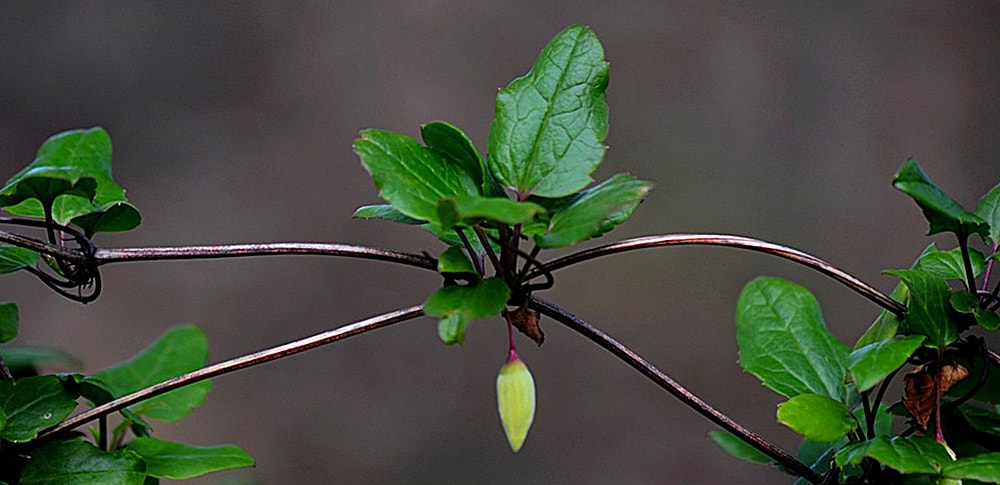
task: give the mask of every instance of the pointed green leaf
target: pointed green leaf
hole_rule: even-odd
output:
[[[498,408],[502,424],[510,446],[515,453],[521,449],[532,424],[535,411],[535,386],[532,375],[525,364],[519,358],[515,357],[501,367],[496,383]]]
[[[450,229],[457,224],[471,225],[483,220],[510,225],[521,224],[531,221],[537,213],[544,212],[544,208],[531,202],[519,202],[503,197],[464,196],[460,197],[443,199],[437,204],[438,219],[442,228]]]
[[[900,319],[895,314],[883,308],[874,322],[859,339],[854,347],[855,350],[875,342],[889,339],[895,336],[901,323]],[[892,299],[905,305],[908,300],[909,294],[908,288],[902,283],[898,283],[890,295]],[[911,265],[909,269],[916,269],[919,263],[920,258],[932,251],[937,251],[935,244],[932,243],[923,250],[918,258]]]
[[[140,455],[146,463],[146,473],[152,477],[176,480],[184,480],[204,475],[208,473],[236,468],[254,466],[254,460],[246,451],[234,445],[227,445],[211,447],[198,447],[146,437],[133,439],[126,448]]]
[[[987,330],[995,330],[1000,327],[1000,317],[997,313],[985,310],[982,310],[975,312],[974,316],[978,324],[983,328]]]
[[[989,235],[989,224],[977,215],[968,211],[941,190],[928,178],[914,158],[909,158],[906,163],[896,176],[893,182],[894,187],[909,195],[919,205],[930,225],[929,235],[944,232],[953,232],[963,237],[973,234],[980,234],[983,238]]]
[[[171,329],[144,351],[126,362],[94,374],[94,377],[104,382],[114,393],[117,398],[146,387],[201,368],[206,364],[208,356],[208,343],[202,331],[193,326],[182,326]],[[186,386],[140,403],[132,407],[133,412],[161,421],[174,422],[189,414],[195,408],[202,404],[211,388],[211,382],[206,380]]]
[[[1000,184],[998,184],[979,200],[977,207],[976,214],[988,223],[990,227],[989,235],[992,241],[996,244],[1000,243]]]
[[[881,381],[891,373],[901,367],[926,338],[922,335],[913,335],[905,337],[894,338],[873,343],[855,350],[847,356],[847,365],[853,376],[859,392],[866,391]]]
[[[43,204],[51,204],[53,218],[60,223],[76,222],[79,217],[83,229],[89,233],[129,230],[139,225],[140,217],[136,208],[126,202],[125,191],[113,180],[111,166],[112,153],[110,137],[101,127],[63,132],[49,138],[39,150],[35,160],[23,170],[10,179],[0,191],[0,205],[12,214],[33,217],[44,217]]]
[[[989,434],[995,436],[1000,437],[1000,415],[994,410],[989,410],[969,405],[962,405],[960,410],[969,426],[979,432]]]
[[[850,411],[844,404],[828,397],[815,394],[800,394],[779,405],[777,413],[777,421],[789,427],[809,441],[830,442],[840,439],[857,427],[857,423]]]
[[[485,254],[485,249],[481,242],[471,230],[467,228],[456,227],[451,230],[445,230],[432,224],[425,224],[420,227],[434,235],[447,245],[465,248],[464,244],[456,233],[456,230],[462,230],[473,247],[475,252],[481,254]],[[495,253],[499,254],[500,250],[499,246],[495,241],[499,239],[499,234],[497,229],[489,228],[483,228],[484,233],[488,236],[488,243]]]
[[[142,459],[131,450],[121,450],[113,452],[105,452],[91,444],[80,440],[69,440],[52,442],[32,451],[21,472],[21,485],[90,485],[95,484],[142,485],[146,478],[146,467]]]
[[[469,259],[465,250],[456,246],[452,246],[442,253],[438,260],[438,264],[437,268],[438,272],[443,274],[447,273],[460,274],[475,274],[476,272],[474,265]]]
[[[0,246],[0,274],[7,274],[28,267],[33,267],[36,263],[39,257],[38,253],[21,247],[5,246]]]
[[[708,431],[708,436],[720,447],[731,456],[754,463],[763,464],[770,464],[772,461],[770,457],[729,432],[717,430]]]
[[[427,221],[412,218],[401,213],[389,204],[378,204],[376,205],[369,205],[360,207],[356,209],[352,217],[362,219],[382,219],[400,223],[413,225],[418,224],[423,224]]]
[[[5,347],[0,350],[0,354],[7,365],[15,375],[23,375],[36,374],[36,369],[37,365],[45,362],[58,364],[64,367],[72,367],[79,366],[80,362],[68,354],[57,350],[34,347]]]
[[[434,121],[421,126],[421,136],[426,146],[452,159],[466,168],[480,186],[482,194],[493,197],[501,197],[505,195],[502,189],[490,175],[480,154],[466,134],[453,125],[440,121]]]
[[[416,140],[400,134],[378,130],[365,130],[355,142],[354,149],[361,159],[364,167],[371,175],[381,197],[406,216],[439,224],[436,207],[442,199],[464,195],[479,195],[479,185],[466,167],[439,153],[419,144]]]
[[[880,435],[871,441],[853,442],[846,445],[836,454],[836,462],[841,466],[852,464],[860,464],[861,460],[866,457],[872,458],[886,466],[905,474],[918,473],[938,474],[944,465],[953,462],[947,450],[939,443],[929,438],[918,436],[888,438]]]
[[[10,302],[0,303],[0,343],[4,343],[9,341],[16,337],[18,331],[19,319],[19,313],[17,304]]]
[[[619,174],[604,182],[583,192],[566,207],[553,215],[546,233],[535,237],[536,244],[544,248],[551,248],[568,246],[587,239],[599,236],[609,231],[629,217],[652,187],[652,183],[636,179],[628,174]]]
[[[945,464],[943,468],[942,475],[949,478],[971,480],[976,480],[980,482],[1000,484],[1000,453],[992,452],[959,459],[956,461]]]
[[[446,344],[464,343],[465,337],[465,328],[473,321],[500,314],[510,296],[510,291],[506,284],[500,278],[488,278],[473,286],[447,286],[439,289],[429,298],[424,307],[425,312],[428,316],[444,318],[439,326],[439,335]]]
[[[823,321],[819,304],[808,290],[792,282],[777,278],[759,278],[746,285],[738,299],[736,322],[740,365],[744,370],[760,379],[764,385],[787,397],[809,393],[823,395],[840,402],[847,402],[846,371],[847,346],[830,334]]]
[[[884,273],[898,277],[908,286],[910,295],[907,306],[907,312],[904,318],[903,322],[907,330],[911,333],[928,336],[926,345],[941,350],[957,339],[958,335],[957,325],[955,321],[955,313],[949,302],[951,292],[944,278],[920,270],[889,270]]]
[[[0,438],[14,442],[25,442],[34,439],[40,431],[58,424],[76,407],[76,396],[66,389],[56,375],[21,378],[16,381],[0,381],[0,405],[7,418],[7,424],[0,432]]]
[[[987,330],[993,330],[1000,327],[1000,317],[994,312],[980,307],[978,298],[972,294],[963,290],[953,292],[950,296],[949,301],[952,308],[959,313],[972,315],[980,326]]]
[[[946,279],[966,281],[966,273],[963,258],[959,247],[948,251],[941,251],[934,248],[921,257],[918,264],[919,269]],[[969,254],[974,276],[979,276],[985,268],[985,259],[982,253],[974,249],[970,249]]]
[[[498,182],[524,196],[560,197],[574,193],[591,183],[590,175],[602,161],[606,148],[603,143],[608,131],[605,91],[608,83],[608,66],[604,59],[604,51],[595,33],[586,26],[572,26],[560,33],[543,49],[531,71],[513,82],[497,95],[496,116],[490,130],[488,166]]]

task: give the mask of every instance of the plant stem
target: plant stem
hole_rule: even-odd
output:
[[[549,271],[555,270],[600,257],[634,250],[666,246],[689,245],[712,245],[732,247],[762,252],[793,261],[807,266],[831,277],[873,302],[898,316],[902,316],[906,310],[905,306],[871,286],[851,275],[814,256],[792,248],[752,238],[733,235],[717,234],[668,234],[635,238],[604,245],[570,254],[545,263],[544,267]],[[525,278],[530,279],[540,274],[540,270],[534,269]]]
[[[99,265],[122,262],[161,260],[179,260],[225,258],[278,255],[308,255],[337,256],[386,261],[436,271],[436,260],[427,256],[369,247],[341,244],[321,243],[280,242],[276,243],[263,243],[193,246],[96,249],[94,256]]]
[[[156,384],[119,398],[74,416],[39,434],[39,439],[75,428],[83,424],[102,417],[136,403],[162,394],[186,385],[246,368],[293,355],[353,336],[419,317],[424,314],[422,304],[390,312],[346,325],[288,343],[218,363]]]
[[[572,329],[596,343],[641,373],[685,404],[726,430],[767,455],[778,463],[799,476],[815,484],[822,483],[823,477],[790,454],[743,427],[692,393],[627,347],[575,315],[548,301],[533,296],[528,298],[529,306]]]
[[[474,225],[473,228],[476,235],[487,254],[492,264],[497,275],[502,275],[503,269],[493,249],[489,239],[483,230],[478,225]]]
[[[959,232],[957,235],[960,249],[965,269],[967,281],[966,284],[968,291],[975,294],[976,284],[970,258],[968,244],[968,236]]]
[[[469,256],[473,263],[476,270],[480,277],[485,277],[483,263],[480,257],[476,252],[462,229],[457,226],[454,230],[462,242]]]

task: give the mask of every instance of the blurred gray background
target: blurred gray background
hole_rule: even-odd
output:
[[[968,207],[999,180],[1000,3],[992,2],[605,2],[148,2],[0,2],[0,166],[4,179],[29,162],[43,139],[65,129],[101,125],[113,136],[115,176],[145,217],[138,231],[100,236],[103,247],[269,241],[331,241],[438,253],[442,245],[417,229],[349,218],[355,206],[379,201],[374,187],[350,147],[360,128],[377,127],[416,136],[421,122],[452,121],[484,149],[497,89],[528,70],[545,42],[568,24],[589,23],[601,37],[611,63],[609,151],[597,180],[625,170],[657,184],[631,221],[606,237],[615,239],[664,232],[727,232],[781,242],[818,255],[887,291],[895,284],[879,271],[906,266],[927,243],[925,222],[912,202],[891,188],[892,175],[912,154],[937,183]],[[730,459],[704,436],[714,426],[581,337],[549,321],[541,350],[521,339],[522,354],[539,384],[536,423],[521,453],[510,453],[494,408],[494,377],[505,356],[505,331],[498,319],[473,324],[465,347],[443,347],[431,319],[423,319],[218,379],[206,404],[181,423],[156,425],[157,436],[200,444],[240,443],[258,459],[257,469],[211,475],[195,483],[588,483],[782,483],[781,473]],[[440,283],[435,274],[380,263],[301,257],[227,261],[138,263],[104,267],[105,295],[87,307],[61,299],[27,274],[0,279],[0,297],[21,303],[21,342],[59,346],[78,356],[88,372],[126,359],[174,324],[196,323],[208,334],[215,362],[424,300]],[[544,294],[614,335],[732,417],[791,450],[800,441],[773,421],[777,397],[738,369],[732,316],[740,287],[759,274],[781,276],[806,285],[819,297],[832,332],[853,343],[877,312],[874,305],[819,275],[767,256],[720,248],[672,248],[597,260],[557,274],[557,288]]]

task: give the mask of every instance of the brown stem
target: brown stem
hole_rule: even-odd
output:
[[[627,347],[595,327],[551,302],[533,296],[528,299],[529,306],[563,324],[601,346],[638,371],[682,402],[721,427],[767,455],[787,469],[812,483],[819,484],[824,480],[822,476],[790,454],[743,427],[692,393]]]
[[[183,386],[252,366],[293,355],[347,338],[418,317],[423,315],[423,306],[412,306],[353,323],[278,346],[218,363],[156,384],[119,398],[79,414],[62,422],[56,426],[39,434],[41,438],[76,428],[81,425],[144,400],[160,395]]]
[[[762,252],[790,260],[805,265],[831,277],[887,310],[899,316],[903,315],[906,310],[905,306],[871,286],[849,274],[814,256],[792,248],[748,237],[719,234],[670,234],[641,237],[612,243],[581,251],[547,262],[544,266],[549,272],[600,257],[634,250],[666,246],[687,245],[714,245],[732,247]],[[530,279],[540,274],[540,270],[536,269],[529,272],[526,278]]]

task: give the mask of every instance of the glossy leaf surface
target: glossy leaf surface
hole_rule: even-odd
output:
[[[928,336],[925,344],[937,349],[942,349],[957,339],[958,331],[954,316],[954,312],[949,302],[951,292],[944,278],[926,272],[915,270],[891,270],[884,273],[898,277],[908,286],[910,295],[907,306],[907,311],[903,322],[907,330],[911,333]]]
[[[202,331],[193,326],[182,326],[171,329],[144,351],[126,362],[92,375],[106,384],[114,393],[116,398],[202,367],[206,364],[208,356],[208,343]],[[208,380],[192,384],[139,403],[131,408],[133,412],[153,419],[170,422],[174,422],[187,415],[195,408],[203,403],[212,386]]]
[[[857,423],[851,413],[844,404],[828,397],[815,394],[800,394],[779,405],[777,413],[777,421],[789,427],[808,440],[818,442],[830,442],[840,439],[857,427]]]
[[[59,378],[53,374],[48,376],[26,377],[13,381],[0,381],[0,405],[7,419],[6,425],[0,432],[0,438],[13,442],[25,442],[34,439],[40,431],[55,425],[62,421],[76,406],[76,396],[64,387]]]
[[[471,225],[483,220],[512,225],[530,222],[539,212],[544,212],[544,208],[531,202],[519,202],[503,197],[462,196],[464,197],[447,198],[440,201],[437,207],[439,225],[444,229],[450,229],[457,224]]]
[[[464,343],[466,327],[473,321],[500,314],[510,296],[510,291],[506,284],[499,278],[488,278],[473,286],[446,286],[438,290],[429,298],[424,307],[425,313],[429,316],[442,318],[439,327],[439,337],[447,344]]]
[[[629,217],[652,187],[652,183],[636,179],[628,174],[619,174],[606,181],[583,192],[564,208],[552,215],[547,231],[543,234],[535,237],[536,244],[543,248],[565,247],[606,233],[629,218]]]
[[[966,272],[962,255],[960,249],[956,248],[948,251],[941,251],[933,248],[921,256],[918,265],[919,269],[946,279],[966,281]],[[985,268],[985,259],[983,254],[976,249],[969,249],[970,261],[974,276],[979,276]]]
[[[994,187],[985,195],[980,200],[977,205],[976,214],[990,225],[989,235],[994,244],[1000,243],[1000,184]]]
[[[226,445],[210,447],[200,447],[146,437],[141,437],[130,441],[126,448],[142,457],[146,464],[146,473],[152,477],[176,480],[184,480],[204,475],[213,472],[237,468],[254,466],[254,460],[245,450],[233,445]]]
[[[513,82],[497,95],[496,116],[490,130],[488,166],[499,183],[523,196],[563,197],[580,190],[591,182],[590,175],[602,161],[606,148],[603,143],[608,131],[605,91],[608,83],[608,67],[601,44],[592,30],[584,26],[572,26],[560,33],[543,49],[531,71]]]
[[[986,483],[1000,483],[1000,453],[994,452],[959,459],[953,462],[945,464],[943,468],[943,473],[944,477],[967,480],[974,480]]]
[[[966,236],[973,234],[979,234],[986,238],[989,234],[989,225],[981,218],[975,214],[968,211],[957,202],[938,188],[923,171],[915,159],[910,158],[896,176],[893,182],[894,186],[914,199],[923,212],[930,225],[929,235],[944,232],[952,232]]]
[[[445,122],[435,121],[421,126],[421,136],[426,146],[452,159],[466,168],[480,186],[482,194],[489,196],[500,197],[504,196],[502,189],[492,179],[480,154],[466,134],[453,125]]]
[[[847,365],[853,376],[859,392],[866,391],[880,382],[891,373],[902,366],[913,353],[922,344],[926,337],[922,335],[913,335],[905,337],[893,338],[873,343],[855,350],[847,356]]]
[[[760,379],[767,387],[787,397],[809,393],[823,395],[840,402],[847,402],[847,389],[845,385],[847,346],[830,334],[823,321],[818,301],[804,288],[789,281],[777,278],[758,278],[747,285],[741,293],[737,305],[736,323],[740,365],[744,370]]]
[[[941,444],[929,438],[918,436],[888,438],[883,435],[869,441],[853,442],[846,445],[836,454],[836,462],[842,466],[850,464],[859,464],[863,458],[870,457],[887,466],[903,473],[915,473],[938,474],[943,466],[952,461],[947,451]]]
[[[31,459],[26,462],[21,474],[21,485],[91,485],[95,484],[142,485],[146,478],[145,465],[142,459],[132,451],[124,450],[113,452],[105,452],[91,444],[80,440],[54,441],[31,452]]]
[[[24,248],[9,246],[0,246],[0,274],[10,273],[28,267],[33,267],[39,259],[38,253]]]

